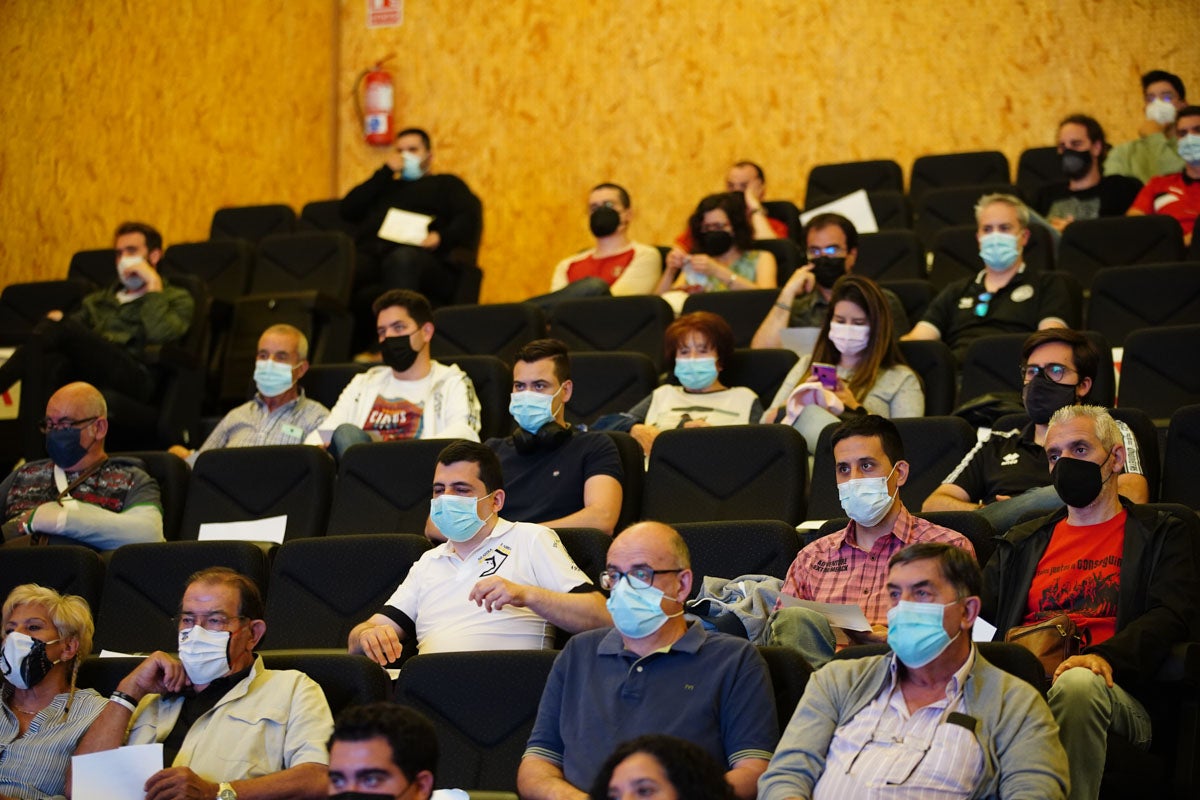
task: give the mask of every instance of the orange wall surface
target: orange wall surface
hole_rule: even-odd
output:
[[[1200,15],[1193,0],[991,0],[883,2],[879,0],[597,0],[579,4],[532,0],[407,0],[399,28],[366,29],[367,0],[300,0],[291,3],[9,0],[0,4],[0,47],[7,137],[0,144],[0,261],[7,280],[59,275],[75,249],[105,245],[115,223],[130,216],[155,220],[173,242],[203,236],[216,206],[281,201],[294,204],[342,194],[381,164],[385,152],[364,145],[351,98],[360,71],[393,52],[398,124],[424,126],[434,135],[435,168],[460,174],[485,202],[483,300],[508,302],[546,291],[554,262],[588,245],[585,200],[590,185],[613,179],[634,195],[634,237],[652,244],[670,241],[700,197],[720,189],[728,163],[749,157],[766,167],[770,196],[802,201],[808,168],[820,163],[890,156],[907,170],[918,154],[1000,148],[1014,165],[1021,149],[1052,143],[1060,117],[1079,110],[1098,117],[1116,142],[1133,136],[1143,114],[1138,74],[1158,66],[1179,73],[1200,96]]]

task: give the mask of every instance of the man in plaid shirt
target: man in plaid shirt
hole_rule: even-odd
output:
[[[895,552],[915,542],[943,542],[975,554],[973,546],[962,534],[911,515],[899,497],[899,488],[907,481],[910,465],[905,461],[902,441],[893,422],[878,415],[865,415],[841,423],[831,437],[840,502],[850,521],[847,527],[805,546],[790,567],[782,594],[823,603],[859,605],[873,628],[870,632],[842,631],[849,643],[886,642],[888,609],[892,606],[886,588],[888,561]],[[770,643],[798,648],[816,669],[834,654],[838,639],[826,618],[820,613],[801,607],[783,607],[779,602],[772,620]]]

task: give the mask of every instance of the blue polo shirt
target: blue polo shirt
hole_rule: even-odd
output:
[[[719,762],[731,766],[746,758],[769,759],[778,740],[779,732],[767,666],[755,648],[746,640],[723,634],[707,632],[695,621],[681,638],[667,649],[640,657],[625,648],[620,633],[614,628],[592,630],[573,636],[554,663],[541,700],[536,721],[525,753],[560,765],[569,784],[587,791],[605,760],[620,742],[650,733],[675,735],[701,746]]]

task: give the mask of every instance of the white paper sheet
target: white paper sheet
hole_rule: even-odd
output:
[[[163,747],[161,743],[141,745],[131,745],[72,758],[72,797],[76,800],[127,800],[144,797],[144,784],[153,775],[163,769]]]
[[[835,604],[804,600],[787,595],[781,594],[780,598],[783,606],[796,606],[808,608],[824,615],[832,627],[864,632],[873,630],[861,608],[855,604]]]
[[[804,212],[800,216],[801,224],[807,224],[808,220],[820,213],[837,213],[849,219],[854,225],[859,234],[878,232],[878,225],[865,190],[860,189],[845,196]]]
[[[428,235],[429,224],[433,221],[433,217],[390,207],[377,233],[380,238],[401,244],[420,245]]]
[[[283,544],[287,520],[287,514],[274,517],[225,523],[205,523],[200,526],[198,537],[200,541],[213,540],[266,541]]]
[[[973,625],[972,634],[972,640],[976,642],[987,642],[992,641],[997,629],[995,626],[989,623],[980,617],[977,617]]]

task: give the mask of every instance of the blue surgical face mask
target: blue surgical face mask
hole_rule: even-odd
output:
[[[256,361],[253,379],[260,394],[265,397],[276,397],[290,389],[293,384],[293,367],[288,364],[266,359],[261,359]]]
[[[405,180],[411,181],[419,179],[424,174],[421,165],[421,157],[409,152],[405,152],[401,154],[402,156],[403,164],[401,172],[401,177]]]
[[[1020,251],[1017,235],[1001,232],[994,232],[986,234],[980,238],[980,257],[989,269],[997,271],[1005,270],[1017,262],[1020,256]]]
[[[884,518],[894,502],[894,495],[889,493],[887,483],[896,468],[895,465],[886,477],[858,478],[838,485],[839,499],[846,514],[859,525],[871,527],[877,524]]]
[[[468,497],[445,494],[431,499],[430,517],[433,523],[448,540],[456,542],[464,542],[474,537],[488,520],[479,518],[477,511],[477,501],[491,497],[492,492],[482,498]],[[488,519],[493,515],[489,514]]]
[[[1179,155],[1188,165],[1193,167],[1200,166],[1200,135],[1191,133],[1185,135],[1178,140],[1177,148]]]
[[[718,373],[715,356],[708,356],[686,359],[676,359],[674,373],[684,388],[691,391],[699,391],[709,387],[717,381]]]
[[[523,429],[531,434],[535,434],[546,424],[554,420],[553,405],[553,400],[562,390],[562,386],[552,395],[529,391],[515,392],[511,394],[509,410],[515,422]]]
[[[88,454],[88,448],[81,446],[81,429],[74,426],[55,430],[48,430],[46,434],[45,446],[47,453],[54,463],[64,470],[76,464]]]
[[[945,651],[960,634],[961,630],[952,639],[946,632],[944,626],[944,609],[960,601],[943,604],[914,602],[902,600],[888,612],[888,644],[903,664],[911,668],[920,668],[930,663]]]
[[[658,631],[670,618],[682,615],[682,611],[668,616],[663,610],[661,604],[665,594],[654,586],[636,590],[631,584],[628,577],[623,577],[614,585],[606,604],[617,630],[628,638],[639,639],[649,636]]]

